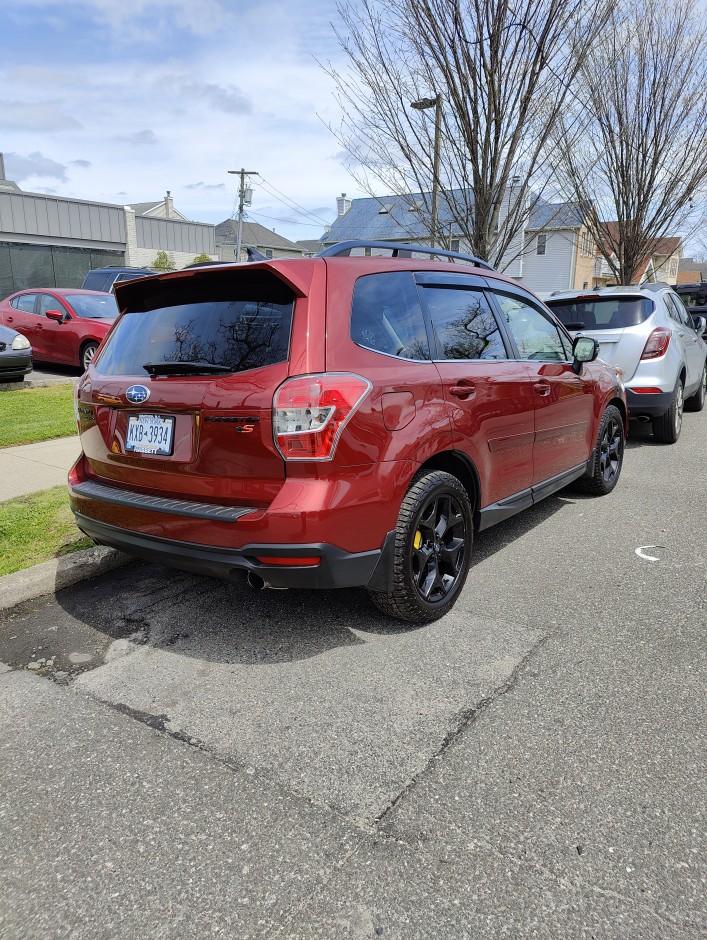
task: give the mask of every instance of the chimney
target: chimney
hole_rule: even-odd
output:
[[[164,201],[165,209],[165,218],[169,219],[172,217],[173,201],[170,191],[166,191],[166,196]]]
[[[351,200],[346,198],[346,193],[342,193],[340,197],[338,197],[336,201],[337,205],[337,216],[340,217],[344,216],[351,206]]]
[[[2,153],[0,153],[0,180],[4,180],[5,176],[4,157]]]

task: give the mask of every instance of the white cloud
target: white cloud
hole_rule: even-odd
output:
[[[148,129],[145,129],[126,135],[115,138],[120,142],[122,141],[139,146],[153,146],[157,144],[157,138],[153,131]]]
[[[338,111],[328,77],[314,60],[336,56],[336,40],[327,22],[335,16],[334,0],[273,0],[267,5],[167,0],[163,3],[107,0],[4,0],[4,51],[0,69],[2,95],[19,106],[9,113],[0,103],[1,145],[18,154],[41,153],[66,170],[56,185],[60,195],[120,204],[160,199],[169,188],[178,209],[191,219],[217,222],[231,215],[238,181],[226,171],[242,168],[253,169],[300,205],[331,222],[335,215],[335,198],[342,190],[357,195],[337,143],[323,122],[337,123]],[[275,201],[254,179],[253,219],[291,238],[317,237],[324,225]],[[53,54],[60,39],[63,56]],[[140,40],[128,38],[140,31]]]
[[[53,178],[63,182],[67,182],[66,166],[60,164],[38,152],[31,153],[25,156],[17,153],[8,152],[4,154],[6,173],[9,178],[18,183],[33,177],[44,178]]]
[[[69,115],[62,113],[59,102],[55,101],[33,102],[14,100],[0,100],[0,128],[5,130],[42,131],[52,131],[71,130],[81,128],[81,123]]]

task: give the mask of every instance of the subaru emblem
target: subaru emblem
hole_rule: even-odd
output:
[[[126,398],[130,403],[139,404],[144,403],[149,398],[150,392],[148,388],[143,385],[131,385],[126,392]]]

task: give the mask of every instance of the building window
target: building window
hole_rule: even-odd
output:
[[[591,256],[593,253],[593,247],[591,235],[588,231],[584,231],[581,236],[581,252],[583,256]]]
[[[265,251],[265,255],[267,259],[272,259],[273,257],[273,253],[272,249],[267,249],[266,247]]]
[[[460,243],[460,239],[451,239],[451,246],[450,250],[459,252]]]
[[[537,242],[536,255],[545,255],[546,251],[547,235],[543,234],[537,235]]]

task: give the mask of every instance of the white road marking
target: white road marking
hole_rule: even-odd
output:
[[[644,549],[650,549],[665,548],[665,546],[657,545],[644,545],[646,546],[641,546],[636,549],[635,552],[640,558],[651,561],[658,561],[661,559],[659,557],[650,555],[644,553]]]

